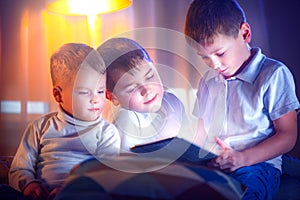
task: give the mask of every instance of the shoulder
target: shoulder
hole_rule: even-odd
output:
[[[181,106],[182,104],[181,100],[175,95],[173,93],[166,91],[165,90],[163,97],[163,102],[168,102],[168,104],[175,106]]]
[[[53,124],[53,121],[58,121],[56,120],[52,120],[56,118],[57,114],[57,112],[52,112],[54,113],[49,113],[42,116],[41,117],[31,121],[28,123],[26,128],[23,133],[24,137],[24,141],[25,140],[32,137],[37,138],[39,138],[47,131],[48,127],[53,126],[50,124]]]
[[[251,51],[253,55],[253,57],[250,65],[251,65],[257,70],[261,72],[259,73],[270,74],[271,74],[282,71],[289,72],[290,72],[287,66],[282,62],[278,60],[268,57],[262,53],[261,49],[259,48],[252,48]]]
[[[41,128],[44,126],[46,126],[47,123],[54,120],[54,121],[58,120],[57,116],[58,112],[50,112],[52,113],[48,113],[34,120],[29,123],[29,127],[30,125],[33,126],[37,126]]]
[[[162,109],[166,112],[171,113],[175,112],[176,113],[181,113],[181,114],[185,112],[184,106],[182,102],[177,96],[170,92],[166,91],[164,93],[162,104]]]
[[[290,71],[286,65],[282,62],[272,58],[268,57],[262,53],[260,48],[252,48],[251,51],[252,56],[247,68],[243,72],[245,80],[251,80],[248,82],[255,82],[262,85],[267,85],[275,81],[277,81],[283,79],[286,77],[290,78],[292,75]]]
[[[261,92],[268,94],[269,95],[263,95],[266,97],[279,99],[283,97],[283,94],[288,94],[289,97],[295,90],[295,85],[294,78],[291,72],[287,66],[283,63],[274,59],[266,57],[262,63],[261,69],[260,70],[254,82],[254,86],[257,88],[261,88]]]
[[[261,68],[260,77],[264,77],[267,80],[272,81],[276,80],[277,81],[286,81],[290,82],[290,80],[293,80],[293,76],[291,72],[287,66],[283,63],[277,60],[270,58],[266,58],[263,64],[263,67]]]
[[[100,124],[102,124],[100,126],[102,127],[104,131],[107,130],[113,131],[117,131],[117,129],[115,125],[103,119],[102,119]]]
[[[263,69],[266,70],[272,70],[270,71],[274,70],[273,71],[279,70],[283,69],[281,70],[286,70],[290,71],[289,70],[286,65],[282,62],[272,58],[266,57],[265,58],[263,65]]]
[[[262,84],[262,90],[265,104],[268,105],[270,116],[272,120],[277,119],[284,114],[291,111],[299,108],[299,103],[298,99],[296,95],[295,84],[293,76],[291,72],[287,66],[281,62],[270,58],[266,58],[264,65],[259,76],[259,80],[261,80]]]

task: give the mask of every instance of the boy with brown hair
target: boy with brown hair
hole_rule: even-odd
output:
[[[235,0],[195,0],[190,4],[185,23],[185,33],[189,44],[195,49],[197,53],[210,68],[200,81],[197,94],[197,99],[194,109],[193,114],[198,117],[198,138],[202,144],[213,151],[218,152],[219,156],[210,163],[211,166],[229,173],[248,188],[243,199],[272,199],[276,194],[280,183],[281,165],[281,155],[291,150],[295,146],[297,135],[297,115],[296,111],[299,107],[299,102],[295,93],[295,86],[292,74],[283,63],[266,57],[259,48],[253,48],[249,46],[251,39],[251,27],[246,21],[244,12]]]

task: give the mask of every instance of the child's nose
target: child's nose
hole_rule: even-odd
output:
[[[219,59],[215,58],[211,58],[211,62],[210,67],[212,67],[214,69],[219,69],[217,68],[221,67],[221,63]]]
[[[150,91],[150,89],[149,85],[145,85],[141,86],[141,95],[143,96],[147,95]]]
[[[92,95],[90,102],[93,104],[95,104],[99,102],[99,98],[98,95]]]

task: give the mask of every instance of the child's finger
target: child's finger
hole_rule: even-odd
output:
[[[216,143],[224,150],[226,149],[230,149],[230,146],[228,145],[222,140],[218,137],[216,137],[218,136],[214,137]]]

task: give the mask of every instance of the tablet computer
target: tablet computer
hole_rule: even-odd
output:
[[[174,137],[148,143],[133,146],[130,150],[135,153],[150,153],[146,155],[151,155],[152,152],[155,152],[155,157],[159,156],[165,158],[172,158],[176,157],[178,161],[193,163],[197,163],[202,164],[206,163],[213,158],[215,158],[217,155],[205,149],[182,138]]]

